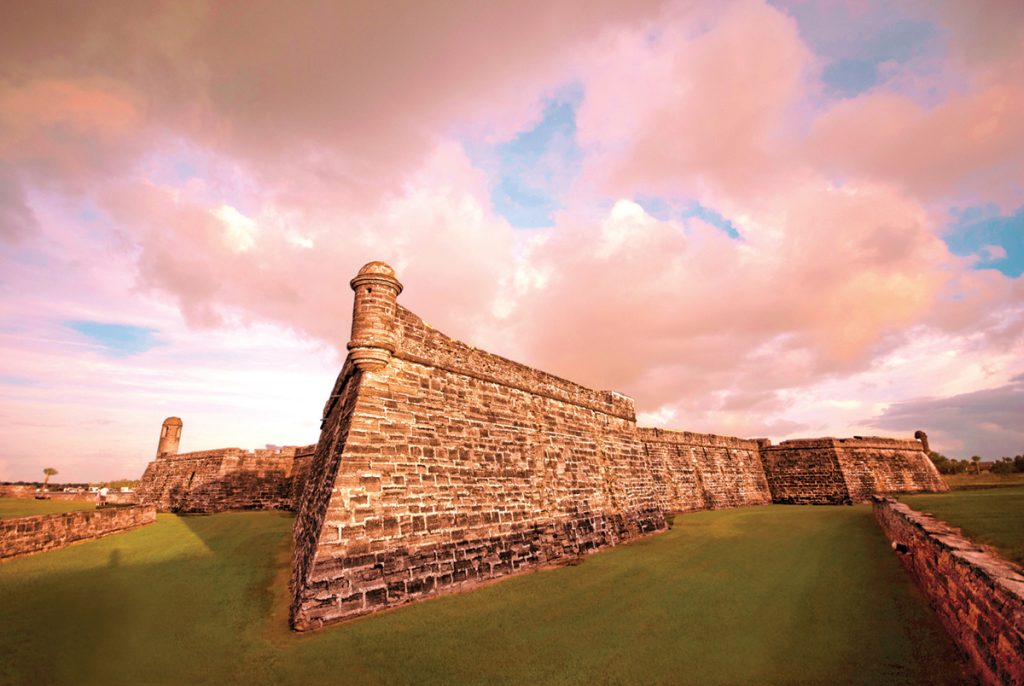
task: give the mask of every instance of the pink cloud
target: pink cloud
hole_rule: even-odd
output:
[[[818,119],[809,142],[812,156],[825,168],[836,174],[881,179],[902,187],[924,199],[956,198],[971,203],[996,202],[1005,210],[1014,210],[1024,199],[1024,90],[1024,86],[1002,83],[974,93],[952,96],[934,108],[926,108],[899,94],[883,92],[872,93],[841,102]]]
[[[578,116],[580,141],[598,152],[598,160],[607,182],[616,192],[701,195],[712,189],[719,193],[746,193],[773,185],[779,173],[791,165],[789,120],[815,66],[813,56],[800,39],[795,21],[763,2],[730,2],[722,12],[684,15],[673,23],[661,25],[655,38],[641,32],[620,33],[617,42],[599,49],[586,67],[586,97]]]
[[[239,12],[213,2],[145,8],[131,2],[107,2],[55,12],[30,4],[11,9],[0,31],[0,67],[18,76],[1,97],[25,103],[15,110],[37,124],[23,134],[42,147],[60,145],[46,121],[48,112],[65,112],[68,103],[79,121],[108,120],[112,128],[122,128],[128,112],[119,109],[113,117],[97,116],[118,103],[94,93],[91,100],[81,93],[98,80],[146,114],[148,142],[161,132],[187,137],[199,145],[245,162],[252,174],[273,178],[276,193],[308,198],[322,192],[347,193],[351,202],[393,190],[403,182],[405,171],[431,153],[441,138],[461,126],[500,137],[512,134],[537,115],[539,92],[565,78],[564,56],[613,27],[643,22],[657,15],[660,2],[622,3],[600,0],[581,12],[572,3],[489,3],[484,6],[412,5],[398,14],[377,3],[351,3],[303,8],[266,1]],[[61,83],[57,101],[18,93],[42,95]],[[133,131],[123,129],[124,138],[131,140]]]
[[[105,457],[76,443],[79,432],[99,431],[117,456],[115,477],[150,457],[153,425],[174,413],[196,428],[194,448],[313,440],[306,437],[348,339],[352,274],[369,259],[389,260],[406,286],[401,302],[450,335],[572,379],[633,394],[644,417],[681,428],[738,434],[853,433],[898,398],[970,393],[1019,373],[1024,333],[1024,283],[951,255],[940,238],[946,203],[969,197],[1010,206],[1019,201],[1022,97],[1011,68],[1020,55],[1009,37],[988,57],[974,42],[986,20],[951,34],[962,63],[936,73],[959,73],[964,88],[943,86],[928,105],[900,90],[908,77],[892,64],[884,87],[841,103],[823,105],[818,59],[805,44],[793,19],[768,3],[745,0],[722,6],[625,5],[491,4],[471,10],[411,7],[400,22],[374,4],[304,12],[269,3],[237,16],[218,5],[145,7],[135,3],[72,7],[59,18],[25,4],[0,26],[0,65],[11,75],[0,86],[0,254],[0,335],[7,376],[25,375],[32,384],[0,384],[1,474],[9,478],[45,454],[74,454],[75,474],[98,474]],[[569,79],[583,85],[575,128],[584,168],[549,228],[519,232],[490,203],[492,179],[472,164],[458,139],[504,140],[537,122],[539,101]],[[160,330],[165,346],[116,363],[59,330],[68,318],[121,321]],[[732,221],[739,240],[697,217],[657,219],[633,200],[651,194],[679,204],[697,200]],[[288,418],[273,419],[285,402]]]

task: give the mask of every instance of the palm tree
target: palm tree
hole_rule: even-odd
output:
[[[980,474],[980,467],[981,457],[977,455],[973,455],[971,459],[975,466],[975,470],[976,474]]]
[[[52,467],[48,467],[43,469],[45,477],[42,488],[42,492],[46,493],[48,482],[51,476],[58,474],[58,470]]]

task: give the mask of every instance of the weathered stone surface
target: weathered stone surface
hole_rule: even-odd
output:
[[[1020,569],[962,535],[959,530],[890,498],[876,497],[873,506],[876,520],[895,548],[906,549],[898,558],[926,596],[955,642],[966,655],[983,684],[1024,684],[1024,576]]]
[[[183,426],[182,420],[177,417],[169,417],[164,420],[161,428],[160,437],[156,454],[157,458],[166,455],[172,455],[177,454]]]
[[[155,504],[160,511],[203,513],[250,509],[296,509],[312,457],[313,445],[302,448],[290,446],[279,449],[249,451],[233,448],[178,454],[164,454],[149,464],[135,492],[139,502]]]
[[[371,262],[351,281],[355,292],[351,351],[325,407],[319,440],[295,523],[291,614],[294,628],[305,630],[548,564],[572,560],[589,551],[664,528],[663,512],[782,502],[847,502],[877,492],[945,489],[919,442],[882,439],[788,441],[772,449],[770,442],[636,427],[633,400],[615,392],[592,390],[461,343],[438,332],[395,301],[402,287],[389,266]]]
[[[678,512],[772,503],[770,491],[761,462],[759,443],[754,440],[660,429],[638,428],[638,435],[649,458],[659,504],[664,512]]]
[[[394,336],[366,335],[354,326],[353,339],[395,341],[388,364],[367,370],[347,361],[325,410],[325,422],[309,482],[295,526],[292,623],[300,631],[578,556],[665,527],[647,454],[636,432],[633,401],[615,393],[594,391],[460,343],[431,328],[403,307],[371,302],[375,313],[393,311],[393,319],[372,318],[374,328],[391,327]],[[355,322],[370,320],[358,311],[363,304],[357,291]]]
[[[156,521],[156,510],[153,505],[142,506],[120,507],[0,520],[0,559],[14,557],[64,547],[78,541],[89,540],[152,523]]]
[[[926,453],[920,441],[874,437],[855,437],[846,439],[825,438],[784,441],[775,446],[763,445],[761,456],[773,500],[777,503],[812,504],[838,504],[852,502],[865,502],[875,494],[949,490]]]

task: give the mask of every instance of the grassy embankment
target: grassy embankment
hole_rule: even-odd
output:
[[[958,490],[1001,487],[1024,486],[1024,473],[996,474],[987,471],[980,474],[955,474],[941,475],[951,489]]]
[[[1024,486],[955,491],[943,494],[929,494],[904,496],[900,499],[917,510],[930,512],[940,519],[960,528],[973,539],[996,548],[1008,559],[1024,567]]]
[[[4,519],[95,509],[96,501],[41,500],[22,498],[0,498],[0,519]]]
[[[281,513],[233,513],[202,517],[160,516],[155,525],[105,539],[0,564],[0,684],[154,683],[159,684],[376,684],[380,683],[587,684],[957,683],[960,666],[939,624],[898,564],[866,507],[797,507],[771,506],[682,515],[670,531],[588,557],[583,565],[523,575],[472,592],[435,599],[307,635],[292,635],[286,628],[287,578],[291,517]]]

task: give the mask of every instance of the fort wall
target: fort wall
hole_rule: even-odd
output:
[[[88,511],[83,511],[0,520],[0,559],[8,558],[65,547],[75,542],[93,539],[153,523],[156,519],[156,507],[148,506],[112,507]]]
[[[653,428],[637,428],[638,436],[648,457],[660,507],[666,512],[680,512],[772,503],[771,494],[760,457],[760,443],[754,440]]]
[[[959,648],[966,654],[982,684],[1024,684],[1024,574],[1008,562],[962,535],[960,531],[890,498],[877,497],[873,507],[877,522],[900,555],[900,561],[925,595]]]
[[[149,464],[137,488],[136,495],[139,502],[153,504],[162,512],[207,513],[231,510],[260,509],[296,509],[312,455],[313,445],[302,448],[290,446],[279,449],[247,451],[237,448],[229,448],[180,454],[163,454]]]
[[[853,502],[865,502],[870,500],[873,494],[905,493],[924,491],[944,491],[949,490],[937,469],[927,456],[922,441],[911,439],[899,439],[875,437],[835,439],[836,451],[850,497]]]
[[[359,277],[352,282],[357,294],[350,356],[328,403],[312,474],[296,523],[292,617],[293,627],[304,630],[546,565],[571,561],[590,551],[662,529],[665,524],[648,458],[636,431],[633,401],[616,393],[595,391],[468,346],[429,327],[417,316],[392,302],[401,285],[387,290],[386,278],[398,283],[387,266],[371,263],[379,278],[364,295]],[[376,298],[393,292],[391,304]],[[372,308],[373,317],[363,316],[362,307]],[[360,330],[367,321],[373,330]]]
[[[615,392],[593,390],[461,343],[432,328],[396,302],[402,287],[389,266],[371,262],[351,281],[355,296],[349,355],[324,410],[321,432],[294,528],[291,619],[295,629],[306,630],[543,566],[571,561],[588,552],[664,528],[664,513],[777,502],[838,503],[865,498],[873,491],[945,489],[918,442],[881,439],[788,441],[772,448],[770,442],[636,427],[633,400]]]
[[[786,504],[839,504],[850,502],[849,493],[835,447],[833,438],[784,441],[774,446],[764,446],[761,451],[762,462],[773,501]]]
[[[793,504],[836,504],[868,501],[873,494],[902,493],[925,491],[944,491],[948,488],[924,450],[922,441],[914,439],[896,439],[876,437],[855,437],[842,439],[830,438],[789,440],[774,446],[764,445],[761,450],[761,459],[774,502]]]

